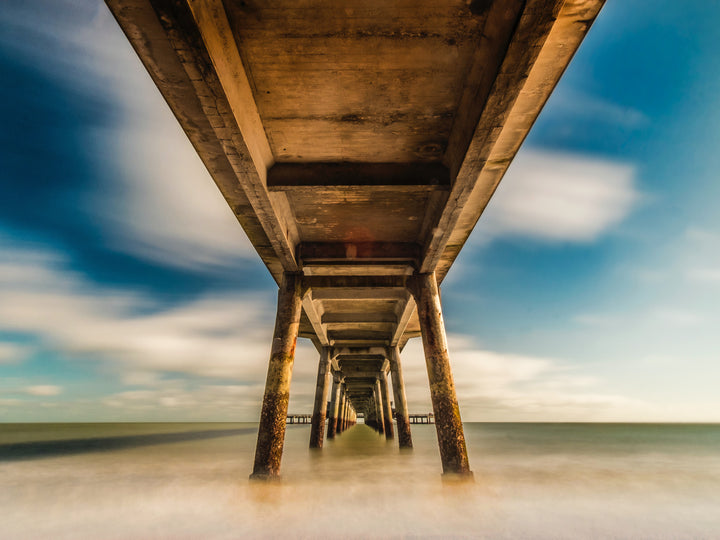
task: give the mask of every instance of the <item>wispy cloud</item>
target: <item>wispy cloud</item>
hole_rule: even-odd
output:
[[[28,347],[14,343],[0,342],[0,364],[9,364],[18,362],[28,354]]]
[[[31,252],[5,245],[0,258],[0,330],[30,335],[46,346],[74,357],[109,362],[121,371],[133,374],[178,372],[205,377],[226,377],[232,380],[261,378],[272,330],[272,299],[250,294],[238,294],[202,297],[170,308],[156,306],[146,298],[130,291],[104,288],[87,282],[82,275],[64,270],[61,257],[47,253]]]
[[[601,380],[581,373],[567,361],[491,351],[478,347],[468,336],[450,335],[451,360],[458,397],[465,419],[469,421],[587,421],[627,419],[629,415],[646,413],[648,406],[640,401],[626,396],[600,391]],[[408,396],[411,408],[431,410],[427,389],[427,377],[422,359],[422,348],[419,342],[409,342],[403,355],[403,365],[408,383]]]
[[[608,124],[614,127],[629,130],[644,128],[650,124],[650,118],[643,112],[635,108],[618,104],[598,96],[570,89],[565,84],[553,96],[553,115],[566,115],[575,119],[585,119],[590,120],[597,124]]]
[[[25,388],[25,392],[30,395],[35,396],[54,396],[59,395],[62,391],[62,387],[55,385],[33,385]]]
[[[478,232],[479,238],[486,241],[500,237],[518,237],[553,242],[590,243],[620,223],[629,213],[640,196],[634,185],[635,170],[632,166],[601,159],[569,154],[532,151],[521,151],[513,162],[483,217]]]

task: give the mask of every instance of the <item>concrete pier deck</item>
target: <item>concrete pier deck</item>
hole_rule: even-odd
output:
[[[603,0],[307,0],[106,0],[110,8],[280,289],[276,338],[283,346],[273,347],[260,428],[256,469],[271,477],[279,473],[295,339],[307,337],[330,364],[330,376],[318,371],[318,392],[332,400],[330,437],[351,425],[359,412],[391,437],[392,423],[382,425],[389,409],[387,376],[391,375],[394,400],[404,414],[398,429],[399,444],[412,445],[399,354],[409,339],[422,336],[444,473],[466,475],[470,472],[446,343],[439,288],[536,118],[603,4]],[[311,445],[321,446],[317,427]],[[326,410],[315,410],[317,426]],[[302,304],[298,320],[295,305]]]

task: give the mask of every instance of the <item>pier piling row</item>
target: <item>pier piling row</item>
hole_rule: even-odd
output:
[[[269,362],[252,478],[269,480],[279,475],[296,338],[309,338],[320,354],[309,446],[320,449],[326,422],[328,440],[352,426],[360,410],[368,424],[392,439],[396,428],[399,447],[413,447],[399,355],[411,338],[422,338],[443,473],[454,477],[471,478],[442,315],[439,288],[543,106],[601,8],[604,0],[429,0],[418,3],[359,0],[292,2],[288,0],[242,2],[235,0],[105,0],[279,288],[278,309]],[[387,377],[390,373],[398,426],[393,426]]]

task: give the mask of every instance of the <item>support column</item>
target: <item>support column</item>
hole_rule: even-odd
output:
[[[416,301],[421,330],[436,427],[443,470],[444,474],[472,477],[469,465],[465,440],[449,359],[446,336],[437,281],[434,272],[414,275],[410,285]]]
[[[344,386],[341,385],[340,401],[339,414],[337,425],[337,429],[336,434],[341,434],[344,430],[344,422],[345,406],[346,398],[345,393]]]
[[[279,476],[284,440],[291,379],[301,311],[301,280],[297,274],[285,273],[279,289],[276,320],[260,420],[252,479],[272,479]]]
[[[330,417],[328,421],[327,434],[327,439],[332,439],[336,436],[338,419],[340,399],[340,380],[334,377],[333,381],[330,411]]]
[[[400,448],[413,448],[408,409],[401,364],[399,347],[395,346],[390,351],[389,359],[395,406],[398,436]]]
[[[313,414],[311,422],[310,448],[322,448],[324,438],[327,403],[330,384],[329,384],[331,373],[330,366],[331,360],[329,347],[323,347],[319,361]]]
[[[344,423],[344,430],[346,430],[350,427],[349,422],[351,408],[351,404],[350,403],[349,398],[346,398],[345,406]]]
[[[392,411],[390,400],[389,387],[387,381],[387,377],[385,373],[382,373],[379,379],[381,387],[384,421],[384,430],[387,439],[393,439],[394,435]]]
[[[378,426],[378,430],[381,434],[385,434],[385,429],[384,416],[382,394],[381,388],[381,384],[379,378],[376,378],[375,385],[375,401],[377,420]]]

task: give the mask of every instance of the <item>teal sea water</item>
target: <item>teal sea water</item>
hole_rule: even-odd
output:
[[[270,485],[249,484],[257,424],[8,424],[0,425],[0,538],[107,538],[540,538],[720,539],[720,425],[612,424],[466,424],[466,435],[475,481],[472,485],[443,485],[433,425],[413,425],[414,451],[399,452],[396,441],[387,441],[365,426],[358,425],[317,451],[308,450],[308,425],[288,426],[283,463],[283,482]]]

